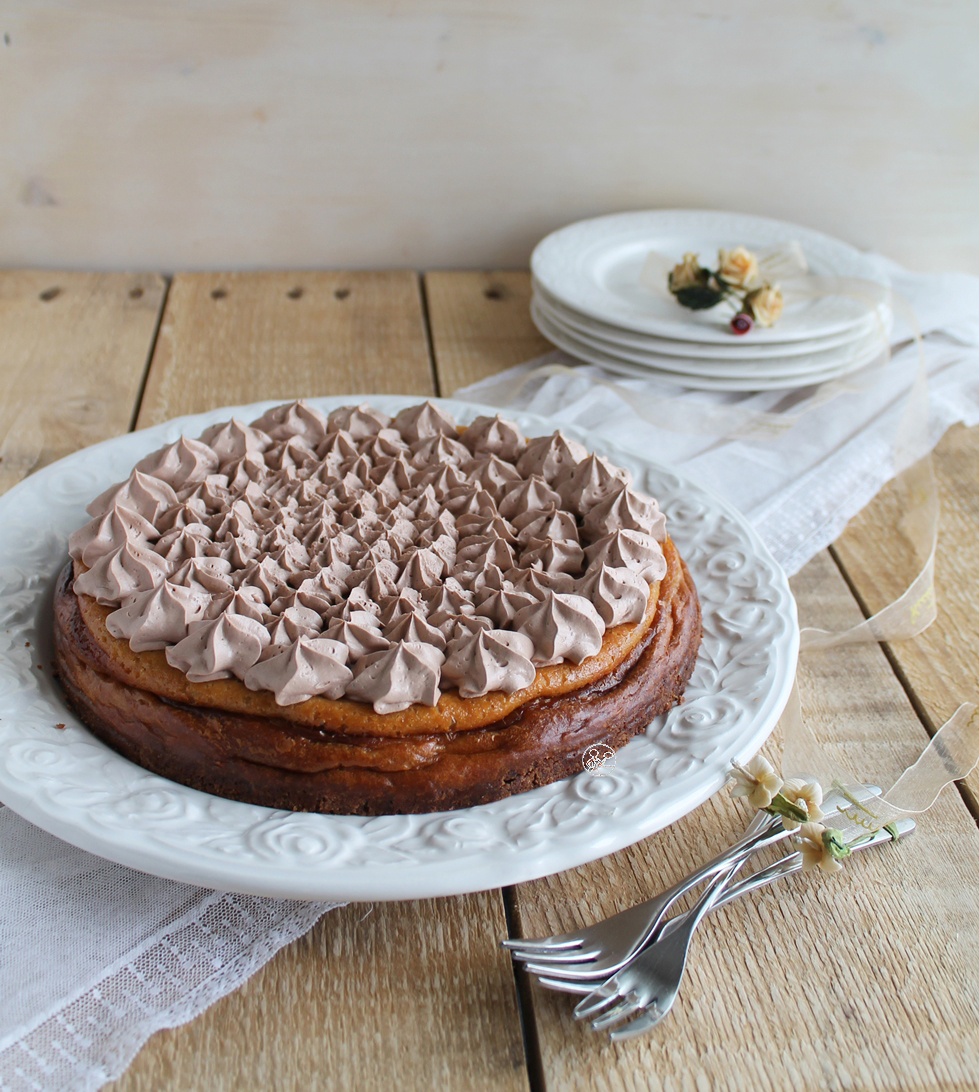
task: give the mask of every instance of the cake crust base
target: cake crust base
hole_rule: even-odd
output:
[[[345,733],[290,719],[287,706],[277,715],[251,715],[177,702],[119,678],[119,666],[87,626],[73,587],[74,571],[70,562],[61,575],[55,597],[55,649],[59,676],[68,700],[80,719],[102,740],[132,762],[174,781],[223,797],[286,810],[341,814],[376,815],[436,812],[486,803],[582,772],[584,751],[595,742],[618,748],[680,700],[695,663],[701,635],[699,603],[687,570],[670,541],[663,545],[668,567],[660,586],[654,618],[642,638],[607,675],[569,692],[532,698],[493,722],[473,729],[428,734],[384,735],[384,715],[377,715],[377,735]]]

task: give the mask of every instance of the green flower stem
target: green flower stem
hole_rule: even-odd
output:
[[[772,814],[778,815],[802,823],[810,821],[810,816],[805,808],[789,800],[780,792],[773,798],[771,803],[765,810]]]

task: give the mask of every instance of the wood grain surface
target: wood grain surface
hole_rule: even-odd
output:
[[[743,804],[721,793],[671,828],[592,864],[512,889],[437,900],[350,906],[329,912],[307,936],[281,951],[245,985],[185,1026],[153,1035],[123,1077],[108,1086],[116,1092],[329,1089],[491,1092],[590,1090],[941,1090],[979,1087],[979,833],[960,794],[948,789],[908,842],[858,855],[836,877],[797,876],[708,918],[695,941],[684,989],[669,1022],[649,1036],[616,1046],[572,1020],[570,998],[516,980],[498,941],[507,931],[506,900],[514,933],[531,935],[569,929],[647,897],[732,840],[750,817]],[[328,393],[433,392],[447,393],[548,349],[529,321],[527,273],[428,274],[423,299],[415,273],[199,274],[175,276],[160,319],[165,287],[161,278],[27,273],[0,274],[0,420],[1,484],[85,443],[140,425],[222,404]],[[804,713],[831,747],[886,784],[917,755],[932,728],[976,688],[975,588],[979,570],[979,430],[955,429],[934,456],[944,511],[938,561],[939,621],[916,643],[807,654],[799,672]],[[804,623],[842,629],[901,590],[914,569],[893,529],[897,503],[887,489],[854,521],[833,552],[820,554],[792,581]],[[159,318],[159,328],[141,405],[138,398]],[[778,734],[766,749],[777,758]]]
[[[959,425],[950,429],[932,455],[940,503],[939,545],[935,570],[937,620],[915,640],[894,643],[888,647],[897,671],[911,692],[930,730],[935,731],[963,701],[979,704],[979,595],[976,578],[979,571],[979,427],[967,429]],[[889,484],[852,522],[833,548],[846,575],[867,611],[873,613],[898,596],[917,574],[921,563],[896,529],[902,514],[900,492]],[[965,781],[974,812],[979,817],[979,773],[974,773]]]
[[[396,1089],[524,1092],[528,1082],[511,968],[497,941],[505,932],[498,891],[447,899],[348,906],[328,912],[305,937],[283,949],[243,986],[184,1027],[154,1034],[123,1076],[106,1087],[115,1092],[306,1092],[315,1089],[386,1092]]]
[[[921,821],[919,830],[907,842],[856,855],[837,876],[794,876],[708,918],[695,939],[683,991],[667,1023],[649,1035],[616,1045],[571,1018],[573,999],[531,987],[545,1090],[726,1089],[736,1090],[831,1089],[890,1090],[973,1087],[979,1055],[979,933],[974,924],[979,891],[979,834],[959,796],[950,789]],[[517,892],[521,933],[533,936],[571,929],[655,893],[729,842],[751,816],[743,804],[722,793],[666,831],[593,864],[523,886]],[[927,737],[882,652],[875,646],[856,646],[842,653],[809,654],[800,670],[804,712],[823,740],[888,784],[916,757]],[[860,612],[831,559],[824,551],[791,582],[804,617],[826,628],[844,628],[860,620]],[[780,739],[776,735],[764,750],[777,764]]]
[[[428,395],[434,392],[418,278],[411,272],[347,273],[182,274],[173,279],[138,419],[139,428],[183,414],[259,400],[345,393],[399,393]]]
[[[5,490],[33,471],[80,448],[129,430],[142,384],[166,286],[163,278],[150,274],[100,274],[35,271],[0,271],[0,491]]]
[[[706,920],[694,948],[682,997],[665,1025],[651,1035],[616,1045],[572,1020],[573,999],[521,982],[536,1045],[535,1086],[551,1092],[568,1089],[888,1089],[974,1087],[979,1066],[979,969],[979,931],[975,927],[979,834],[960,796],[949,788],[908,843],[857,856],[838,877],[796,876]],[[650,896],[729,843],[751,815],[723,792],[666,831],[607,858],[514,889],[512,897],[517,935],[538,936],[574,929]],[[915,707],[880,647],[866,645],[807,655],[799,672],[804,715],[828,746],[887,785],[918,755],[928,738]],[[958,574],[938,589],[950,622],[936,634],[934,658],[947,642],[956,650],[944,660],[945,682],[973,679],[965,664],[977,627],[958,637],[979,565],[975,456],[979,428],[968,439],[953,432],[935,456],[946,510],[938,571]],[[433,346],[444,391],[492,375],[494,330],[472,274],[442,275],[436,294],[428,277]],[[792,582],[803,624],[842,630],[861,620],[859,607],[829,552],[822,552]],[[881,595],[895,595],[915,573],[894,543],[895,512],[884,495],[862,515],[856,537],[867,572],[888,571]],[[532,342],[535,336],[526,308],[527,274],[511,274],[506,284],[511,298],[522,302],[506,312],[498,370],[515,362],[508,347]],[[781,739],[777,732],[764,752],[777,762]]]
[[[427,273],[425,282],[432,341],[440,394],[447,397],[462,387],[489,377],[507,368],[552,350],[553,346],[537,332],[529,319],[530,279],[526,271]]]

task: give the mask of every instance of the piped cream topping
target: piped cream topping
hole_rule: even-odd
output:
[[[177,441],[148,456],[136,464],[136,470],[146,475],[157,478],[169,484],[176,490],[183,488],[188,481],[198,481],[217,470],[221,461],[217,454],[208,444],[181,436]]]
[[[161,533],[147,520],[138,513],[120,503],[115,505],[102,516],[74,532],[69,538],[69,551],[75,556],[79,557],[86,566],[90,567],[100,558],[118,549],[127,542],[148,543],[156,541]]]
[[[346,690],[347,696],[373,705],[376,713],[400,712],[415,703],[431,706],[435,706],[441,693],[439,686],[444,655],[442,651],[431,645],[419,642],[404,641],[393,645],[388,649],[365,657],[359,662],[356,674]]]
[[[514,463],[521,454],[527,443],[520,430],[515,424],[496,415],[492,417],[486,416],[477,417],[462,433],[461,440],[477,458],[485,454],[498,457],[502,461]]]
[[[176,644],[166,649],[166,658],[171,665],[184,672],[190,682],[205,682],[234,676],[243,679],[248,669],[258,662],[262,652],[272,641],[267,628],[255,620],[242,615],[223,614],[217,618],[190,624],[188,635]]]
[[[603,564],[613,568],[625,568],[636,573],[649,583],[660,581],[666,572],[666,561],[658,542],[651,536],[640,531],[626,530],[616,530],[599,539],[584,550],[589,567]]]
[[[348,650],[345,644],[329,638],[300,636],[295,641],[255,664],[244,674],[243,681],[249,689],[273,691],[278,705],[289,705],[320,695],[333,699],[342,697],[352,677],[352,673],[346,665]]]
[[[168,661],[194,683],[235,676],[254,689],[271,690],[283,706],[318,695],[366,701],[378,712],[397,712],[415,703],[436,705],[443,686],[456,686],[463,698],[529,686],[538,665],[583,660],[599,652],[605,628],[643,618],[651,584],[665,573],[665,520],[654,500],[632,489],[629,474],[559,433],[526,441],[517,426],[498,417],[480,417],[463,431],[431,401],[403,410],[393,419],[365,405],[344,407],[326,416],[298,401],[271,409],[250,424],[234,420],[212,426],[196,439],[182,438],[141,460],[127,480],[107,490],[88,507],[92,521],[70,537],[70,554],[84,566],[75,588],[109,607],[108,630],[136,650],[165,649]]]
[[[514,628],[531,638],[534,648],[533,659],[542,664],[554,664],[566,659],[577,664],[600,651],[606,626],[593,604],[581,595],[550,592],[542,600],[521,610],[514,618]]]
[[[442,667],[442,676],[457,687],[462,698],[478,697],[493,691],[511,693],[530,685],[537,672],[531,658],[534,652],[533,641],[524,634],[500,629],[479,629],[454,638],[449,645],[447,658]]]
[[[196,592],[192,589],[165,581],[158,586],[135,594],[128,598],[122,607],[107,616],[106,627],[113,636],[126,639],[135,652],[163,649],[186,638],[191,622],[202,619],[211,600],[207,592]]]
[[[170,571],[166,561],[151,550],[131,541],[127,541],[120,547],[98,558],[91,567],[81,574],[74,583],[77,591],[95,598],[98,603],[107,606],[116,606],[124,599],[136,593],[156,586],[164,580]]]
[[[608,494],[584,513],[582,529],[592,540],[618,530],[632,530],[642,532],[661,542],[666,538],[666,520],[655,499],[638,492],[623,484],[620,488]]]
[[[648,585],[642,577],[627,568],[602,565],[592,567],[576,584],[575,592],[587,599],[596,609],[607,627],[639,622],[643,618],[648,600],[649,590]]]

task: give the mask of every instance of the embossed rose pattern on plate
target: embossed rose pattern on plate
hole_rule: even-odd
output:
[[[795,606],[784,574],[743,518],[730,506],[674,472],[579,429],[564,431],[632,472],[638,487],[659,498],[673,537],[693,574],[703,609],[704,641],[684,702],[617,753],[615,768],[589,773],[481,807],[438,814],[368,818],[291,813],[225,800],[167,781],[128,762],[93,737],[68,709],[52,675],[51,604],[56,576],[65,559],[68,534],[85,521],[84,506],[110,484],[126,477],[138,458],[183,434],[196,437],[206,426],[234,415],[249,421],[277,403],[270,401],[182,418],[85,449],[36,473],[0,499],[0,800],[55,836],[99,855],[147,872],[209,887],[282,897],[317,899],[400,899],[452,894],[521,882],[581,864],[639,840],[688,813],[723,785],[730,760],[745,761],[758,750],[774,726],[790,692],[799,645]],[[443,399],[439,403],[462,424],[492,410]],[[528,436],[553,432],[554,423],[533,415],[511,414]],[[417,398],[375,396],[370,403],[390,414]],[[309,400],[323,411],[364,399],[349,397]]]

